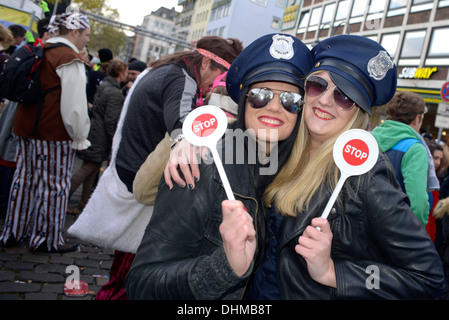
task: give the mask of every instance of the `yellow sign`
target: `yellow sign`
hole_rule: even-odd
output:
[[[14,24],[17,24],[22,25],[27,28],[29,27],[32,18],[31,14],[23,11],[18,10],[4,6],[0,6],[0,16],[2,20],[10,22]],[[32,31],[37,32],[37,21],[34,20],[32,26]]]
[[[302,0],[296,0],[294,1],[289,1],[289,5],[285,8],[284,12],[282,30],[285,30],[290,29],[295,27],[298,13],[299,9],[299,4]]]
[[[429,88],[428,89],[422,88],[405,88],[397,87],[397,91],[409,91],[417,93],[423,98],[426,103],[431,103],[435,104],[442,103],[443,101],[440,94],[440,91],[438,90],[433,89]]]
[[[407,68],[403,68],[401,74],[398,75],[399,78],[404,79],[429,79],[433,73],[434,73],[438,71],[438,67],[426,67],[422,68],[410,67],[405,67]]]

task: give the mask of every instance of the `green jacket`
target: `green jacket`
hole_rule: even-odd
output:
[[[407,195],[410,199],[411,205],[411,209],[424,225],[427,225],[429,213],[429,205],[427,189],[428,165],[429,158],[426,148],[422,143],[414,143],[404,155],[402,159],[401,170]],[[413,138],[420,140],[419,134],[410,126],[400,122],[391,120],[387,120],[377,127],[371,132],[376,139],[379,145],[381,151],[385,152],[394,147],[401,140],[409,138]]]

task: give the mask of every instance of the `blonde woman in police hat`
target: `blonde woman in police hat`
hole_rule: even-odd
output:
[[[341,35],[324,40],[313,49],[314,65],[305,85],[306,92],[304,109],[299,132],[290,158],[265,193],[267,205],[272,205],[281,221],[277,233],[277,246],[275,268],[276,272],[256,279],[255,287],[265,288],[260,283],[274,279],[280,299],[430,299],[439,297],[444,286],[444,280],[441,262],[425,229],[410,209],[410,203],[395,179],[395,174],[386,157],[382,153],[371,171],[361,176],[350,177],[346,182],[327,220],[320,217],[339,179],[339,171],[333,160],[333,145],[340,134],[352,128],[366,129],[372,107],[385,104],[393,97],[396,87],[396,68],[389,54],[377,43],[361,36]],[[262,291],[257,297],[267,298]]]
[[[156,199],[153,214],[127,277],[125,286],[128,297],[135,299],[234,299],[241,298],[255,265],[254,261],[261,257],[266,239],[266,213],[262,201],[263,192],[274,176],[277,170],[267,175],[260,174],[265,165],[258,156],[255,163],[249,161],[251,155],[249,149],[257,141],[257,149],[265,151],[265,161],[273,151],[279,156],[277,160],[280,168],[286,160],[294,142],[299,124],[299,114],[302,104],[304,80],[312,65],[312,57],[309,49],[299,40],[289,35],[277,34],[263,36],[255,41],[238,56],[229,69],[226,81],[229,94],[238,105],[238,116],[232,127],[243,134],[249,128],[256,134],[239,140],[238,133],[225,135],[221,151],[223,160],[230,150],[234,158],[224,162],[224,168],[237,201],[225,201],[227,197],[214,163],[201,163],[199,167],[201,174],[201,181],[195,189],[183,188],[175,184],[172,189],[161,183]]]

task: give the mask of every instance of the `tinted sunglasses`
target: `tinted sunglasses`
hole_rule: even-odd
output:
[[[301,94],[287,91],[284,91],[266,88],[254,88],[249,91],[247,95],[247,99],[253,108],[257,109],[261,108],[265,106],[273,99],[275,94],[273,91],[277,91],[281,92],[279,95],[280,101],[285,110],[291,113],[296,114],[300,112],[303,104],[303,97]]]
[[[307,78],[306,82],[305,87],[306,94],[312,97],[317,97],[323,94],[328,90],[330,86],[328,80],[316,75],[312,75]],[[356,104],[335,85],[333,88],[333,97],[336,104],[339,107],[343,110],[348,111],[352,109]]]

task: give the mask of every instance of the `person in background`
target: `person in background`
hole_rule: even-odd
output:
[[[5,61],[9,58],[9,54],[6,51],[10,46],[13,43],[14,39],[10,31],[2,25],[0,23],[0,72],[2,72]],[[0,97],[0,104],[3,103],[3,97]]]
[[[387,120],[371,131],[379,144],[381,150],[387,153],[395,169],[398,180],[403,190],[410,197],[411,208],[412,212],[417,216],[425,227],[429,214],[428,184],[429,170],[429,155],[426,147],[421,141],[421,137],[419,133],[426,110],[426,106],[424,101],[418,94],[407,91],[401,91],[396,93],[392,99],[386,106]]]
[[[429,193],[429,199],[430,213],[428,218],[428,222],[426,226],[426,229],[432,241],[435,241],[436,227],[436,223],[433,211],[439,200],[439,190],[435,190],[430,192]],[[432,156],[435,171],[438,172],[441,163],[444,158],[444,154],[443,147],[434,141],[430,140],[427,145]]]
[[[26,30],[26,29],[19,25],[10,25],[8,28],[10,31],[13,37],[13,42],[10,46],[10,47],[6,49],[6,54],[7,52],[10,56],[14,52],[21,43],[25,40]]]
[[[98,55],[100,60],[99,64],[92,67],[87,73],[87,97],[90,108],[94,101],[95,94],[96,90],[106,75],[106,71],[108,66],[108,62],[113,59],[113,54],[111,50],[107,48],[103,48],[98,51]]]
[[[12,181],[15,169],[16,169],[16,157],[18,141],[18,137],[13,133],[13,121],[18,106],[18,102],[8,100],[0,116],[0,217],[5,217],[6,215]],[[34,44],[43,46],[51,36],[48,31],[49,18],[44,18],[39,21],[37,25],[39,37]],[[0,55],[0,61],[4,57],[9,56],[5,52],[4,55]],[[11,43],[12,41],[12,34],[11,36]]]
[[[41,112],[39,125],[35,131],[35,120],[40,104],[24,105],[20,104],[15,114],[13,126],[14,132],[19,138],[17,156],[17,168],[14,173],[4,229],[0,239],[7,245],[15,245],[18,241],[29,239],[29,250],[47,252],[52,251],[61,252],[69,250],[75,250],[77,246],[67,246],[62,236],[65,221],[75,150],[83,150],[90,146],[87,136],[89,132],[90,122],[87,112],[87,102],[85,86],[86,76],[84,64],[79,55],[89,40],[90,24],[84,15],[74,12],[53,16],[47,30],[53,35],[46,44],[62,43],[64,46],[55,47],[45,51],[40,70],[42,90],[46,90],[59,86],[59,88],[46,94]],[[70,23],[77,19],[77,24]]]
[[[123,96],[124,94],[125,98],[129,90],[137,78],[147,67],[145,63],[141,61],[136,59],[129,63],[128,70],[128,76],[124,85],[121,85],[121,89]]]
[[[240,298],[263,253],[267,239],[266,228],[266,210],[262,202],[263,191],[288,158],[298,130],[303,93],[303,79],[311,67],[312,57],[308,48],[297,38],[283,34],[270,34],[256,40],[242,51],[230,67],[226,77],[228,93],[238,105],[237,119],[221,144],[219,152],[224,162],[225,171],[237,201],[228,201],[215,164],[199,163],[202,180],[193,191],[176,185],[170,190],[161,180],[153,214],[126,280],[126,292],[131,299],[236,299]],[[273,158],[278,156],[276,166],[268,173],[261,172]],[[247,260],[235,263],[240,254],[247,256]],[[253,153],[260,155],[254,163],[249,160]],[[244,132],[250,133],[246,138]]]
[[[109,62],[107,71],[107,75],[96,91],[91,117],[91,127],[89,132],[88,139],[92,144],[89,148],[78,153],[77,157],[83,160],[81,167],[72,177],[69,199],[82,183],[83,185],[81,198],[78,204],[78,208],[68,208],[67,212],[71,214],[78,214],[85,206],[89,200],[96,177],[100,170],[102,163],[109,160],[112,145],[112,141],[122,109],[124,98],[119,89],[119,84],[127,78],[128,72],[128,65],[122,60],[114,59]]]
[[[442,198],[437,204],[434,209],[432,213],[437,223],[437,226],[435,238],[435,245],[439,254],[441,260],[443,264],[444,273],[446,280],[446,286],[440,298],[442,300],[449,300],[449,197]]]

